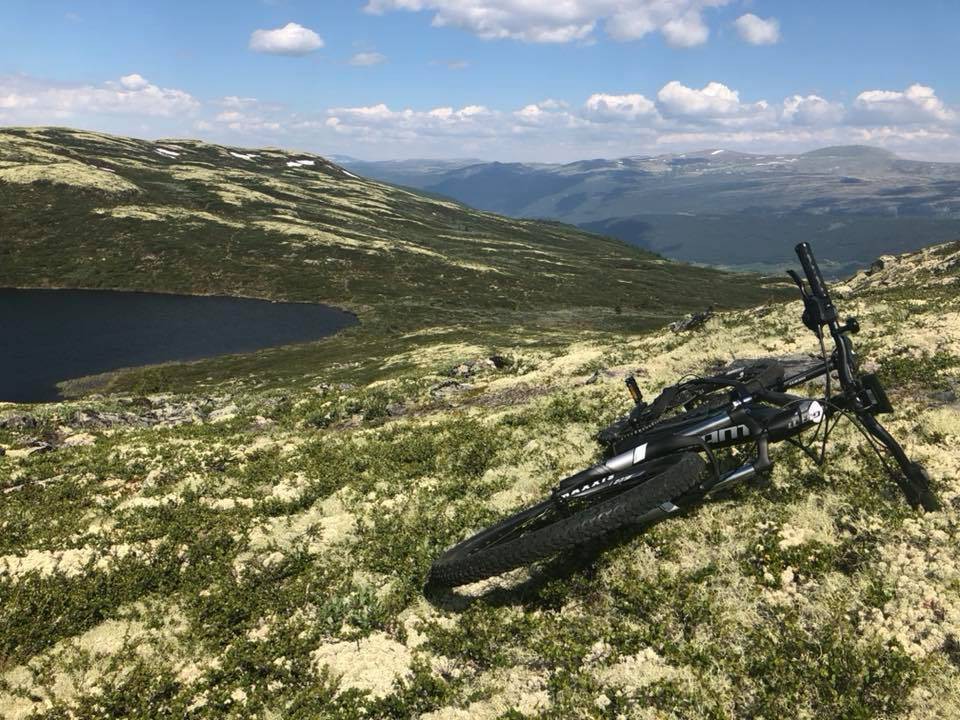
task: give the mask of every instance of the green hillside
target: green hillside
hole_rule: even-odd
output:
[[[556,223],[513,220],[358,177],[316,155],[271,149],[247,150],[182,140],[152,142],[59,128],[0,129],[0,286],[107,288],[236,295],[334,304],[357,312],[363,325],[341,338],[305,349],[248,356],[237,365],[204,365],[163,372],[227,376],[240,370],[302,374],[303,364],[366,360],[380,343],[394,342],[380,356],[417,342],[401,338],[426,328],[467,329],[470,337],[534,328],[568,332],[606,328],[637,329],[659,325],[707,305],[732,306],[758,302],[778,294],[776,289],[747,278],[670,262],[648,252]]]

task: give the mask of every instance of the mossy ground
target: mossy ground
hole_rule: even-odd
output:
[[[546,718],[953,717],[960,714],[960,449],[960,414],[944,392],[960,381],[958,366],[938,359],[960,357],[960,299],[950,284],[853,287],[837,305],[862,320],[858,345],[887,381],[897,410],[887,425],[929,469],[946,510],[929,516],[912,512],[854,429],[841,426],[831,438],[830,464],[817,469],[797,451],[777,445],[770,486],[743,489],[636,536],[624,536],[491,581],[425,597],[422,585],[432,558],[463,535],[541,496],[558,478],[589,463],[597,452],[589,436],[629,406],[621,377],[633,371],[648,395],[681,376],[739,357],[814,351],[815,339],[799,323],[799,302],[721,314],[693,334],[593,332],[578,339],[558,333],[528,344],[506,334],[473,343],[467,333],[421,333],[384,355],[264,384],[254,372],[157,397],[131,393],[0,411],[33,413],[37,427],[0,430],[0,590],[0,715],[41,717]],[[128,421],[98,429],[76,411],[134,415],[179,404],[196,408],[196,421],[139,427]],[[495,350],[509,360],[501,369],[480,364],[466,377],[450,378],[450,367]],[[59,440],[52,452],[30,452],[35,439]]]

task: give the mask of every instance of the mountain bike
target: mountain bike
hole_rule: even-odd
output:
[[[806,277],[806,283],[793,269],[787,272],[800,290],[804,306],[802,321],[819,339],[820,357],[810,365],[788,375],[784,364],[775,360],[754,362],[707,377],[692,377],[665,388],[653,402],[646,403],[632,375],[626,382],[635,403],[630,413],[596,435],[604,449],[601,462],[559,481],[546,499],[503,520],[448,549],[431,566],[428,585],[448,587],[470,583],[542,560],[621,529],[638,530],[696,505],[743,482],[765,478],[772,465],[768,446],[782,442],[794,444],[819,465],[825,460],[828,435],[843,416],[851,420],[880,457],[882,466],[904,493],[911,506],[929,511],[941,509],[924,468],[910,458],[875,416],[893,411],[888,398],[876,374],[861,374],[850,336],[860,331],[858,320],[850,316],[841,323],[809,243],[801,243],[795,248]],[[756,448],[749,462],[723,471],[715,449],[749,444]],[[823,377],[824,397],[812,398],[788,392]],[[828,356],[825,341],[826,328],[835,346]]]

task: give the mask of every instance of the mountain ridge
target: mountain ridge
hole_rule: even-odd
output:
[[[373,162],[353,166],[356,171],[428,190],[479,208],[518,217],[549,217],[607,234],[675,259],[745,269],[779,270],[791,262],[791,247],[801,240],[817,243],[827,271],[835,277],[866,266],[878,254],[902,252],[960,236],[960,163],[931,163],[904,159],[878,147],[832,146],[799,154],[757,154],[721,149],[591,160],[551,165],[483,163],[446,170],[408,167],[403,177],[391,179],[383,167]]]

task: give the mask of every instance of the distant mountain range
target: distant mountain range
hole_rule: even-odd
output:
[[[960,237],[960,164],[905,160],[885,150],[864,146],[837,146],[796,155],[753,154],[717,149],[686,153],[590,160],[564,164],[482,163],[468,160],[346,161],[345,165],[358,174],[451,197],[476,208],[519,217],[555,219],[607,234],[676,259],[742,269],[773,270],[793,263],[792,246],[801,240],[814,242],[827,270],[836,276],[866,265],[879,254],[909,251],[932,243]]]

